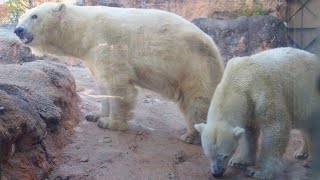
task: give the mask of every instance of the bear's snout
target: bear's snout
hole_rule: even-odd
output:
[[[33,41],[33,37],[29,32],[28,34],[27,30],[21,27],[17,27],[16,29],[15,27],[14,33],[20,38],[20,42],[24,44],[28,44]]]
[[[212,172],[212,176],[216,178],[222,177],[224,173],[224,172],[225,171],[223,167],[222,169],[215,171]]]
[[[224,168],[220,166],[217,165],[219,164],[213,164],[212,167],[212,176],[216,178],[221,177],[222,177],[225,171],[225,168]]]
[[[19,28],[15,28],[14,33],[21,39],[25,38],[24,37],[25,29],[21,27],[17,27]]]

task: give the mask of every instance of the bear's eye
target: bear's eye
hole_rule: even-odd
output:
[[[33,19],[37,19],[39,17],[36,15],[34,15],[30,18]]]

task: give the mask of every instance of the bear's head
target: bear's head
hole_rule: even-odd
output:
[[[227,167],[229,161],[234,152],[235,152],[238,145],[238,140],[245,132],[244,128],[236,127],[232,127],[225,122],[214,122],[214,124],[197,124],[194,126],[201,135],[201,139],[202,147],[206,156],[211,162],[211,169],[213,177],[221,177],[224,173]]]
[[[18,23],[14,31],[14,32],[19,38],[21,43],[31,48],[33,53],[41,55],[46,51],[47,46],[55,41],[61,37],[61,23],[63,20],[63,15],[66,10],[66,5],[63,3],[44,3],[31,9],[26,11],[20,18]]]

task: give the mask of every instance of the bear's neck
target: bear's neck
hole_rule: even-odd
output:
[[[62,19],[60,26],[60,31],[53,35],[49,35],[47,45],[49,45],[45,51],[49,54],[57,56],[70,56],[74,57],[79,58],[85,61],[91,58],[93,58],[88,55],[93,53],[89,53],[100,47],[101,44],[107,44],[111,42],[113,37],[119,33],[119,29],[116,22],[111,20],[115,17],[104,16],[103,18],[96,18],[101,16],[101,12],[95,12],[94,9],[86,9],[85,12],[81,9],[83,7],[75,7],[71,9],[70,15],[69,19]],[[90,13],[87,12],[86,11],[91,11]],[[108,31],[105,31],[107,27]],[[107,12],[102,12],[105,14]],[[100,34],[103,33],[103,35]]]
[[[79,22],[79,21],[76,23],[63,23],[61,24],[61,28],[62,30],[56,35],[55,39],[51,39],[51,42],[47,43],[49,44],[48,48],[49,48],[47,51],[52,54],[60,56],[70,56],[78,58],[83,58],[90,47],[89,46],[90,42],[86,42],[86,34],[88,27],[84,26],[80,27],[78,23],[87,23],[85,22]]]

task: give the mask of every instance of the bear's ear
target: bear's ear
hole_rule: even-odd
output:
[[[201,134],[202,134],[202,132],[204,129],[205,128],[205,124],[203,123],[199,123],[201,124],[195,124],[194,126],[197,131]]]
[[[245,133],[245,129],[244,129],[240,127],[236,127],[234,128],[233,128],[232,132],[235,138],[238,139]]]
[[[63,3],[58,3],[58,5],[54,8],[54,12],[61,12],[65,11],[66,7],[67,6]]]

